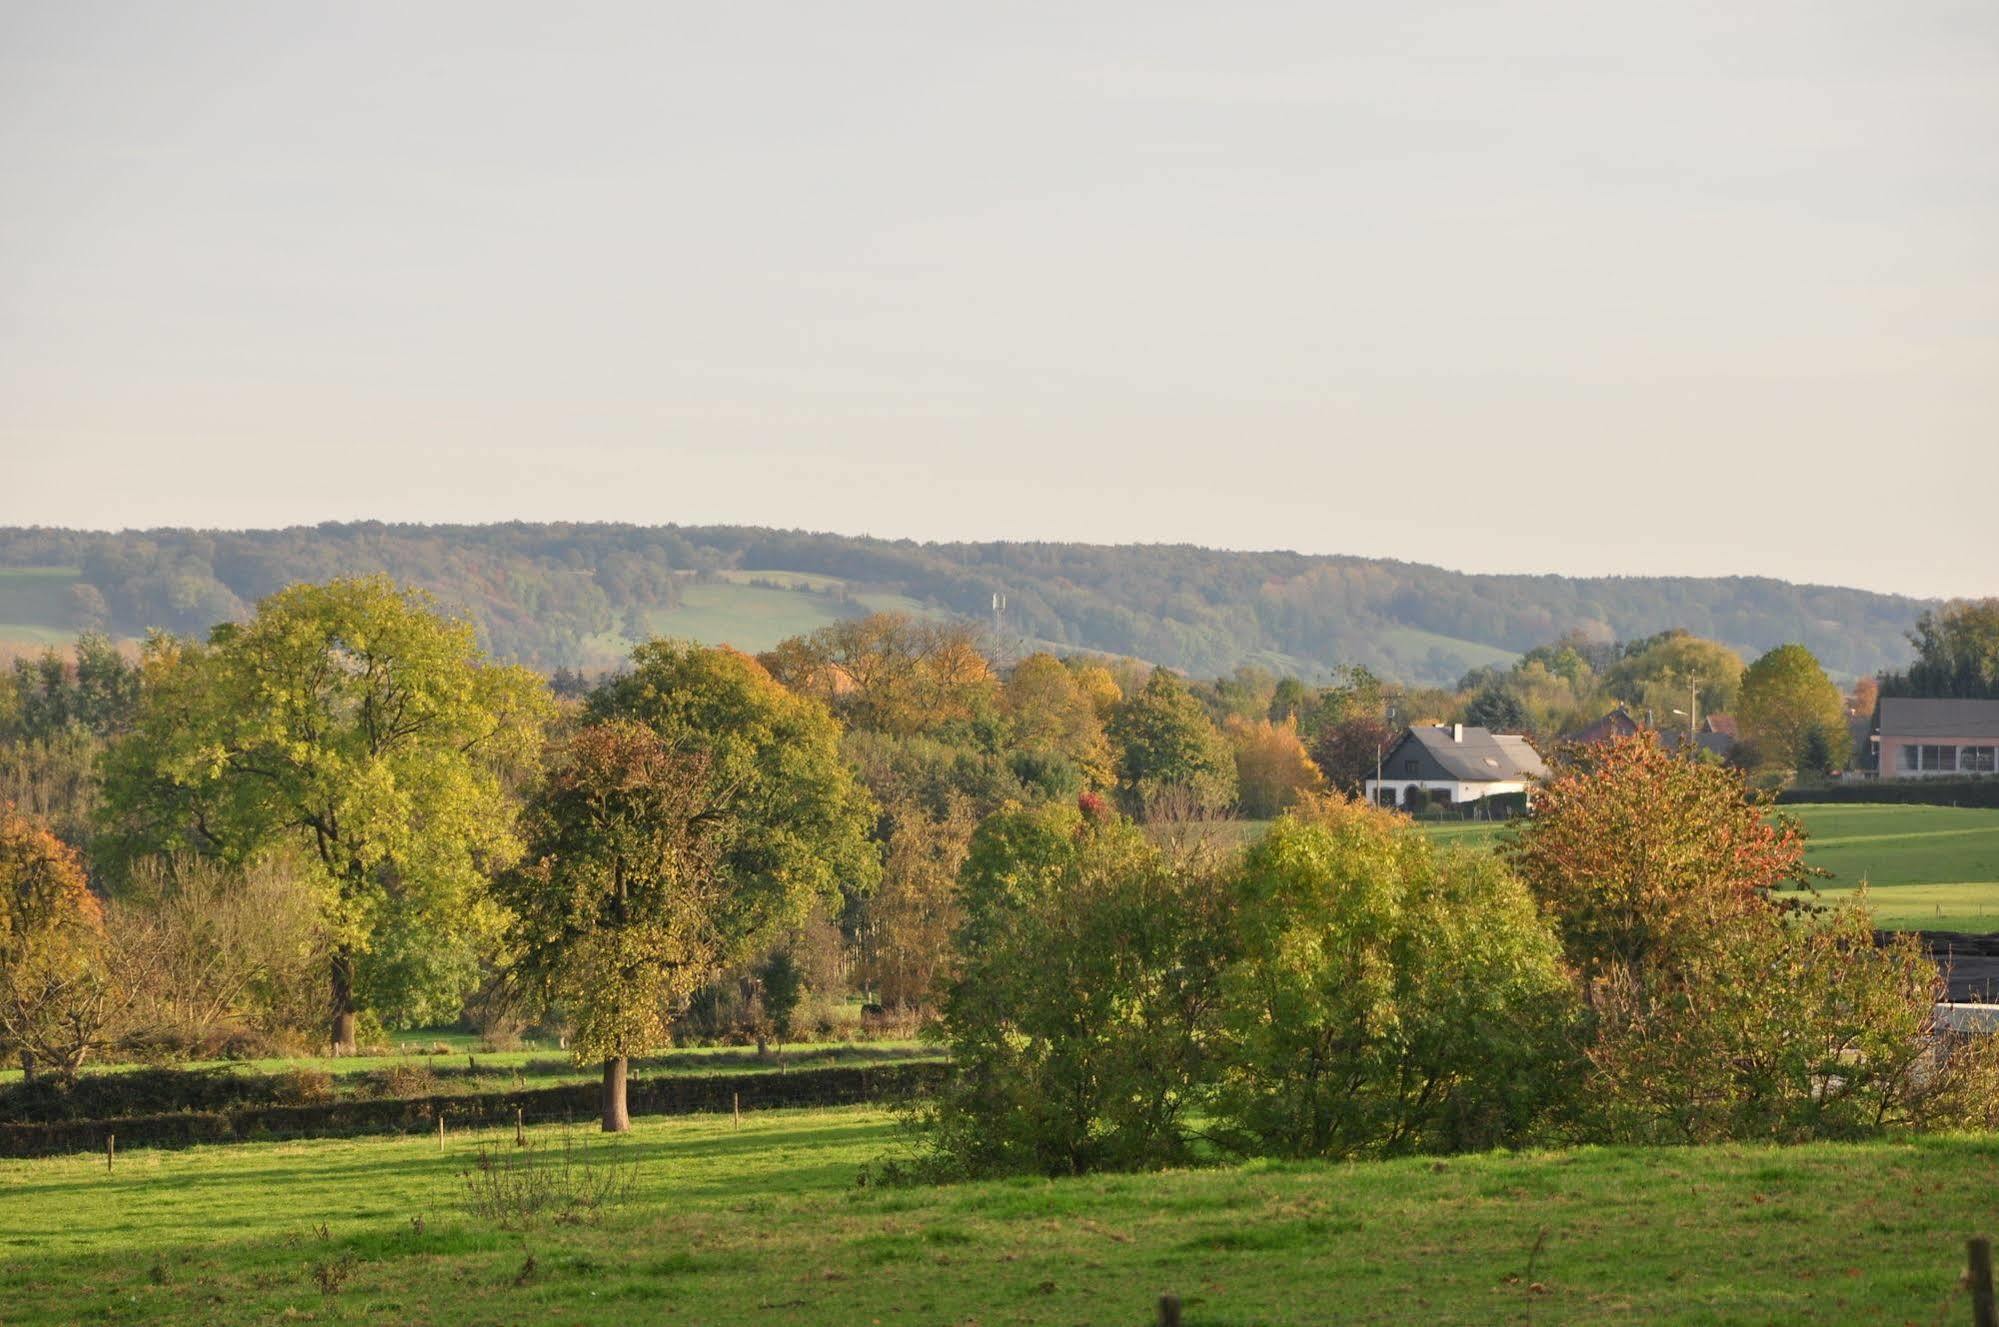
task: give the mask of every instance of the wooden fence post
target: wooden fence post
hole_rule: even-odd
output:
[[[740,1129],[740,1092],[732,1092],[732,1106],[733,1128]]]
[[[516,1147],[524,1146],[524,1108],[517,1106],[516,1111]]]
[[[106,1161],[107,1173],[112,1172],[115,1155],[115,1133],[107,1133],[106,1140]]]
[[[441,1153],[445,1147],[445,1124],[444,1111],[440,1108],[437,1113],[437,1126],[438,1148]]]
[[[1972,1302],[1974,1327],[1999,1327],[1999,1309],[1995,1309],[1995,1298],[1991,1239],[1984,1237],[1973,1237],[1968,1242],[1968,1286]]]
[[[1181,1301],[1176,1295],[1166,1294],[1161,1296],[1159,1303],[1159,1327],[1181,1327]]]

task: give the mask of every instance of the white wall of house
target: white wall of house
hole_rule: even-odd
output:
[[[1902,737],[1882,734],[1880,738],[1879,773],[1885,779],[1959,776],[1966,774],[1999,774],[1999,740],[1990,736],[1944,737]]]
[[[1524,781],[1467,782],[1462,781],[1398,779],[1384,778],[1378,782],[1373,779],[1364,780],[1364,793],[1369,801],[1380,801],[1379,790],[1385,788],[1394,794],[1398,805],[1406,801],[1406,790],[1413,787],[1424,792],[1447,791],[1453,804],[1463,804],[1496,795],[1528,792],[1531,784]]]

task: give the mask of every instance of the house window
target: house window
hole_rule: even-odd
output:
[[[1416,776],[1419,772],[1419,761],[1415,759],[1409,759],[1404,762],[1404,772],[1406,776]]]
[[[1911,744],[1904,744],[1897,748],[1897,766],[1899,770],[1913,772],[1919,770],[1919,760],[1920,750],[1918,746]]]
[[[1999,762],[1994,759],[1999,756],[1999,747],[1991,746],[1964,746],[1959,751],[1960,759],[1959,768],[1961,772],[1988,773],[1999,771]]]
[[[1955,771],[1957,767],[1957,747],[1953,745],[1926,745],[1921,746],[1921,770],[1926,771]]]

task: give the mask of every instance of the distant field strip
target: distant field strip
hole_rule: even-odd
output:
[[[1866,885],[1868,904],[1878,924],[1886,928],[1980,931],[1999,930],[1999,810],[1911,805],[1804,804],[1783,808],[1801,819],[1809,834],[1807,862],[1831,874],[1817,884],[1826,902],[1840,901]],[[1441,843],[1475,849],[1496,847],[1504,826],[1486,823],[1426,824],[1425,832]]]

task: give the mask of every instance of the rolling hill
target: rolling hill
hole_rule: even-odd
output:
[[[1127,654],[1206,676],[1251,663],[1316,679],[1340,664],[1361,664],[1403,681],[1441,684],[1574,630],[1628,640],[1679,626],[1726,642],[1749,656],[1789,640],[1804,643],[1837,675],[1854,676],[1904,664],[1910,653],[1904,634],[1926,601],[1843,588],[1796,585],[1771,579],[1477,575],[1391,559],[1214,550],[1182,545],[1115,546],[1047,543],[924,543],[761,528],[509,523],[476,527],[349,523],[264,531],[0,529],[0,649],[62,641],[87,626],[133,637],[153,627],[190,634],[244,613],[260,597],[291,581],[379,571],[427,589],[474,620],[495,653],[543,667],[608,665],[636,638],[655,632],[755,649],[837,619],[882,609],[990,620],[993,595],[1005,595],[1001,645]]]

